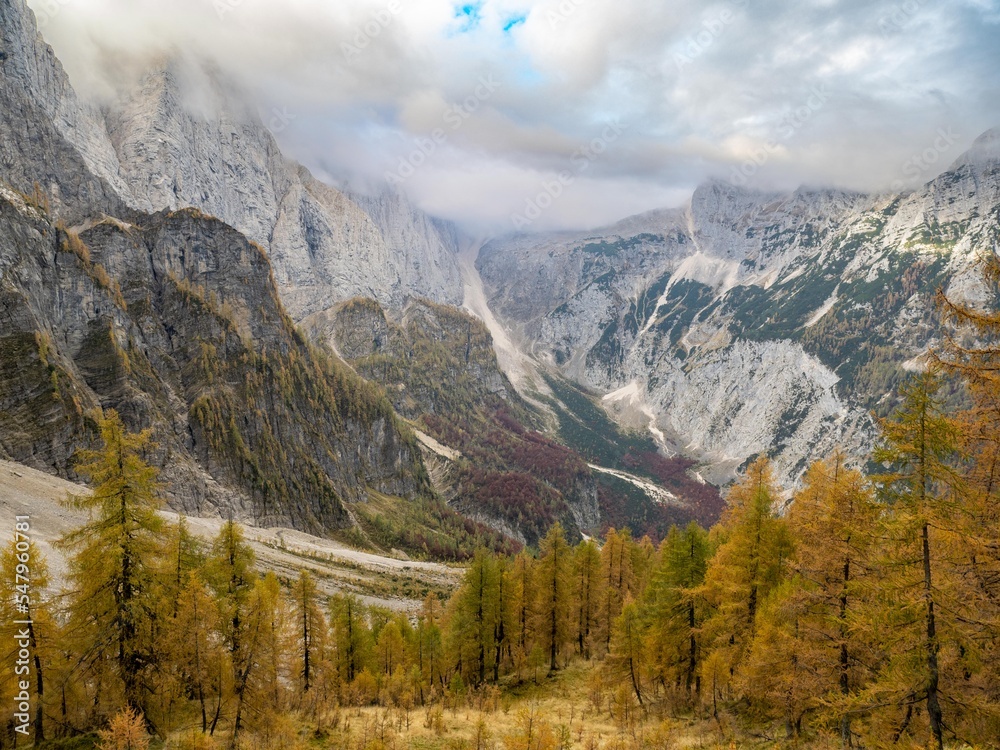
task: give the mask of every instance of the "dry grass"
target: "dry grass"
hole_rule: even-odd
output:
[[[329,720],[328,727],[310,740],[311,747],[339,750],[664,750],[675,748],[708,748],[753,747],[758,745],[733,740],[719,723],[706,720],[660,716],[658,712],[641,710],[628,691],[594,689],[597,667],[577,660],[551,678],[539,674],[539,683],[531,681],[458,697],[447,696],[432,705],[410,709],[373,707],[339,709]]]

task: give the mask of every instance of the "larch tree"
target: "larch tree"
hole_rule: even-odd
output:
[[[776,514],[774,507],[778,494],[767,458],[759,458],[750,465],[745,476],[728,492],[728,505],[719,524],[712,531],[717,549],[706,570],[704,582],[697,592],[711,611],[703,627],[704,638],[713,651],[702,667],[703,675],[711,685],[714,711],[719,695],[729,695],[728,687],[752,640],[760,604],[783,580],[787,572],[793,545],[785,520]]]
[[[227,681],[237,693],[245,689],[247,684],[247,612],[257,575],[254,569],[255,557],[253,550],[245,540],[242,528],[233,521],[226,521],[213,541],[206,565],[206,575],[215,594],[219,615],[223,641],[228,652],[231,672]],[[209,734],[214,734],[220,719],[224,701],[220,701],[209,725]],[[237,695],[237,703],[242,699]]]
[[[882,422],[883,440],[872,456],[888,470],[876,478],[883,501],[889,506],[882,529],[882,579],[878,584],[879,601],[872,615],[875,626],[884,632],[886,661],[870,692],[872,705],[897,705],[900,712],[895,737],[914,730],[914,705],[923,703],[931,745],[943,748],[946,721],[944,707],[946,695],[954,715],[961,712],[957,682],[947,679],[945,666],[958,666],[962,641],[958,620],[962,611],[961,589],[951,564],[960,541],[963,487],[958,469],[958,429],[946,414],[939,393],[942,381],[930,369],[914,377],[901,388],[902,404],[891,419]],[[951,715],[946,723],[953,725],[957,716]]]
[[[519,678],[528,661],[529,656],[534,646],[533,630],[535,597],[535,563],[525,552],[521,552],[514,558],[507,571],[508,582],[507,587],[511,616],[508,636],[511,646],[511,657],[514,668]]]
[[[537,566],[536,593],[537,598],[536,629],[538,640],[548,659],[550,673],[558,670],[558,655],[565,644],[571,640],[570,621],[572,585],[571,572],[572,552],[566,540],[562,526],[558,522],[553,525],[540,544],[540,555]]]
[[[756,620],[752,639],[737,669],[735,684],[743,702],[741,713],[745,720],[764,726],[778,720],[783,721],[788,739],[801,734],[803,720],[807,712],[815,708],[817,697],[823,689],[815,683],[817,676],[812,667],[820,660],[814,652],[816,644],[806,637],[808,632],[803,616],[805,609],[802,583],[794,574],[768,593],[761,602]]]
[[[614,621],[621,612],[625,597],[634,588],[634,577],[632,567],[631,538],[629,529],[617,530],[612,528],[607,532],[604,545],[601,549],[601,560],[603,599],[601,607],[601,619],[600,624],[605,654],[609,648]]]
[[[573,573],[574,627],[578,653],[589,660],[592,654],[595,636],[597,635],[601,601],[603,597],[600,550],[592,540],[587,539],[577,546],[574,552],[572,569]]]
[[[811,677],[821,717],[830,718],[838,725],[843,742],[848,747],[854,743],[850,720],[856,708],[856,694],[870,682],[873,644],[860,638],[855,627],[859,609],[873,579],[874,531],[882,514],[869,483],[858,470],[847,468],[845,455],[837,451],[829,460],[814,463],[806,473],[802,489],[796,494],[787,517],[790,528],[798,544],[793,569],[797,573],[796,586],[782,606],[787,614],[790,609],[802,625],[803,652],[808,655],[804,668]]]
[[[297,650],[300,661],[299,677],[303,694],[308,694],[313,685],[319,655],[323,653],[326,637],[327,624],[319,601],[320,597],[314,578],[308,570],[301,570],[292,590]]]
[[[444,652],[441,628],[441,603],[434,594],[427,594],[417,619],[416,639],[417,637],[416,662],[421,675],[421,698],[423,698],[422,690],[424,685],[433,690],[438,686],[443,687],[443,668]]]
[[[461,665],[464,679],[475,686],[486,682],[488,672],[492,674],[495,655],[495,641],[498,624],[495,604],[499,588],[499,574],[496,561],[490,553],[480,547],[475,553],[456,596],[452,614],[452,626],[453,648],[457,663]]]
[[[963,452],[969,459],[966,469],[965,527],[960,537],[962,548],[961,569],[966,586],[963,595],[970,611],[965,658],[974,666],[969,669],[975,672],[976,694],[967,697],[975,702],[981,730],[1000,737],[1000,545],[1000,258],[995,250],[982,258],[982,267],[988,292],[986,305],[960,304],[939,291],[938,300],[946,324],[943,347],[934,354],[937,365],[964,382],[972,404],[957,415]]]
[[[704,580],[710,551],[707,533],[692,521],[683,531],[673,526],[661,545],[658,564],[654,570],[641,602],[642,617],[647,623],[647,650],[649,667],[664,688],[683,690],[685,702],[693,703],[700,693],[701,628],[705,613],[705,608],[697,592]]]
[[[638,605],[627,595],[621,612],[613,624],[611,646],[606,663],[613,676],[628,683],[640,706],[644,706],[643,687],[645,626]]]
[[[371,631],[366,621],[367,609],[357,596],[349,594],[331,596],[329,607],[330,611],[330,621],[335,654],[334,658],[340,678],[339,683],[342,691],[350,686],[369,664],[373,647]]]
[[[155,563],[162,551],[160,535],[164,523],[157,512],[162,505],[156,471],[142,458],[151,447],[150,430],[129,434],[116,411],[111,410],[96,418],[104,448],[81,453],[77,471],[94,485],[93,492],[70,497],[67,502],[73,507],[90,511],[90,521],[62,538],[59,544],[72,552],[69,567],[69,628],[80,640],[81,663],[90,664],[100,660],[110,662],[120,683],[125,705],[142,714],[149,686],[147,680],[156,660],[151,634],[156,611],[152,595]]]
[[[510,662],[510,620],[512,615],[511,600],[511,588],[507,573],[510,561],[505,557],[496,557],[494,561],[496,584],[496,595],[492,602],[493,641],[494,651],[492,662],[493,673],[492,678],[494,683],[499,682],[501,670],[505,659]]]
[[[201,540],[191,533],[187,519],[182,515],[170,529],[170,538],[167,544],[168,550],[164,572],[161,578],[165,590],[163,596],[167,604],[171,616],[176,616],[182,590],[186,587],[189,574],[202,568],[205,562],[205,556]]]
[[[259,716],[272,717],[283,708],[281,676],[283,617],[280,585],[275,575],[270,572],[255,579],[243,613],[238,650],[232,654],[234,677],[233,693],[235,705],[229,747],[234,750],[240,746],[240,738],[250,712]]]
[[[178,695],[191,695],[196,702],[199,725],[203,733],[209,731],[211,718],[217,716],[225,697],[230,669],[221,634],[223,630],[216,601],[197,572],[189,572],[180,596],[177,615],[171,627],[171,637],[164,655],[175,665],[180,680]]]
[[[402,629],[398,621],[394,618],[381,628],[375,646],[377,658],[381,674],[387,679],[391,679],[400,670],[406,667],[406,645]]]

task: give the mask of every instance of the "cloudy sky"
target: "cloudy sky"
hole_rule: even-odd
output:
[[[868,190],[916,185],[942,170],[983,131],[1000,123],[1000,0],[482,0],[465,4],[435,0],[28,0],[77,88],[94,97],[108,96],[120,77],[167,53],[214,61],[253,98],[285,151],[330,181],[365,189],[389,178],[432,213],[490,230],[594,226],[651,208],[682,204],[699,182],[712,177],[767,189],[827,185]]]

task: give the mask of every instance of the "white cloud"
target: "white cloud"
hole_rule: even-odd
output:
[[[182,54],[212,59],[254,96],[266,112],[275,107],[296,113],[294,121],[277,136],[287,152],[318,171],[363,182],[380,179],[436,128],[443,127],[448,138],[405,186],[424,207],[449,217],[500,226],[541,181],[565,169],[574,152],[615,119],[628,127],[538,221],[555,227],[610,219],[677,200],[708,176],[724,176],[772,139],[780,142],[752,179],[765,186],[832,185],[861,189],[885,188],[900,178],[901,165],[933,139],[936,128],[951,126],[961,135],[954,157],[984,129],[999,124],[1000,8],[995,0],[853,0],[789,3],[778,0],[674,0],[482,0],[474,14],[464,17],[451,0],[173,0],[65,0],[44,31],[79,89],[105,98],[158,55]],[[474,96],[484,76],[501,83],[453,128],[443,118]],[[818,86],[828,93],[827,101],[789,134],[788,122]]]

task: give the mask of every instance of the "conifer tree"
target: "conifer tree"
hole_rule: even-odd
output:
[[[601,550],[601,556],[603,587],[603,603],[601,609],[601,630],[603,637],[605,654],[610,647],[613,623],[621,612],[626,595],[633,590],[634,582],[632,567],[632,555],[630,549],[630,533],[628,529],[618,531],[612,528],[607,532],[604,546]]]
[[[228,659],[231,672],[227,680],[234,692],[237,704],[242,706],[243,694],[247,687],[252,664],[248,657],[248,651],[257,649],[254,643],[252,650],[248,642],[248,609],[257,576],[254,571],[255,556],[253,550],[245,540],[241,527],[233,521],[226,521],[213,541],[206,567],[206,574],[216,595],[223,641],[228,651]],[[220,719],[224,701],[220,701],[209,725],[209,733],[214,735]]]
[[[168,544],[167,568],[162,578],[165,590],[163,596],[167,603],[171,616],[176,616],[182,590],[187,586],[189,574],[202,568],[205,562],[205,557],[201,540],[191,533],[187,519],[183,515],[178,518],[177,523],[170,528],[171,538]]]
[[[872,583],[875,530],[881,514],[869,484],[859,471],[845,467],[845,456],[838,451],[829,460],[815,463],[807,472],[802,490],[797,493],[788,514],[788,521],[797,545],[794,567],[798,585],[789,598],[794,600],[794,615],[803,623],[800,631],[812,658],[804,665],[812,680],[821,715],[832,715],[846,747],[853,744],[851,721],[855,695],[871,680],[872,642],[859,637],[855,625],[863,596],[869,592]]]
[[[644,625],[637,604],[628,596],[625,601],[622,612],[613,623],[611,646],[608,657],[608,665],[612,674],[625,679],[634,693],[640,706],[644,705],[642,686],[644,669],[642,665],[643,659]]]
[[[571,638],[570,626],[571,596],[571,551],[566,541],[562,525],[556,522],[541,542],[537,574],[537,607],[536,612],[538,641],[548,658],[550,674],[558,669],[557,658],[561,649]]]
[[[189,572],[180,596],[177,614],[171,626],[171,634],[163,657],[171,662],[179,674],[181,695],[191,695],[197,703],[198,720],[202,732],[208,732],[210,718],[218,715],[225,695],[226,674],[230,669],[219,633],[223,630],[216,602],[197,572]]]
[[[821,644],[809,638],[809,627],[804,618],[808,610],[805,600],[806,585],[796,574],[780,583],[764,597],[757,615],[752,640],[738,667],[735,683],[744,702],[741,706],[741,717],[754,723],[766,725],[777,720],[783,720],[787,737],[796,737],[801,733],[803,719],[808,712],[816,708],[824,688],[815,669],[822,661]]]
[[[475,685],[484,683],[488,672],[492,672],[495,653],[495,640],[498,623],[495,604],[499,587],[499,577],[495,559],[484,549],[480,548],[475,553],[472,561],[464,576],[462,585],[456,595],[451,627],[457,663],[461,664],[465,679]]]
[[[967,585],[962,595],[973,615],[970,623],[976,631],[964,644],[964,658],[976,667],[979,696],[976,701],[980,727],[992,724],[1000,734],[995,708],[1000,697],[1000,256],[994,251],[981,259],[990,305],[973,307],[956,303],[939,291],[938,300],[946,323],[943,350],[934,354],[935,360],[947,373],[960,377],[966,386],[972,405],[957,415],[962,451],[969,459],[965,474],[964,527],[960,536],[962,576]]]
[[[92,665],[98,661],[109,661],[120,684],[125,705],[141,714],[149,686],[146,678],[156,659],[151,634],[156,608],[153,598],[153,566],[162,549],[159,536],[164,524],[157,511],[162,506],[156,472],[142,457],[151,446],[149,430],[129,434],[117,413],[111,409],[97,420],[104,448],[81,453],[77,471],[95,485],[92,493],[69,497],[69,505],[90,511],[90,521],[61,539],[61,545],[72,551],[69,579],[72,588],[69,603],[69,627],[80,643],[81,661]]]
[[[282,672],[284,622],[280,584],[272,571],[255,579],[248,598],[240,628],[239,649],[233,653],[234,683],[233,689],[235,705],[230,744],[232,750],[239,747],[241,733],[247,721],[248,708],[259,716],[272,717],[283,709]]]
[[[327,627],[326,622],[319,604],[319,593],[314,579],[309,571],[301,570],[292,592],[296,626],[297,652],[301,661],[301,667],[299,673],[303,693],[308,693],[312,687],[317,663],[317,655],[323,651]]]
[[[256,577],[254,572],[255,554],[247,542],[242,528],[233,521],[226,521],[213,541],[206,569],[208,578],[219,600],[220,611],[225,622],[224,634],[230,653],[239,652],[244,626],[245,609]]]
[[[534,645],[533,631],[535,598],[536,600],[534,562],[525,552],[521,552],[514,559],[508,569],[508,588],[511,614],[509,639],[511,646],[512,661],[519,679]]]
[[[373,644],[371,631],[366,621],[366,606],[353,594],[331,596],[330,603],[332,637],[335,650],[335,660],[342,690],[350,686],[363,670],[368,667]]]
[[[592,654],[593,642],[597,632],[600,606],[603,596],[600,552],[595,543],[588,539],[577,546],[574,552],[573,565],[574,592],[573,596],[575,612],[574,617],[574,626],[576,634],[577,652],[589,660]]]
[[[647,622],[649,666],[664,687],[682,687],[687,701],[694,701],[700,693],[701,627],[706,610],[696,590],[703,583],[709,556],[708,534],[693,521],[682,531],[673,526],[661,546],[658,564],[645,591],[641,606],[642,617]]]
[[[402,629],[397,619],[393,619],[386,623],[379,632],[375,648],[381,673],[390,680],[399,670],[404,669],[406,665],[405,652],[405,642]]]
[[[428,594],[424,601],[417,620],[417,653],[416,657],[417,665],[421,675],[421,684],[432,689],[436,686],[443,686],[443,643],[441,631],[441,606],[437,597],[433,594]]]
[[[955,615],[962,611],[961,594],[948,563],[956,543],[956,523],[961,511],[961,480],[956,468],[958,433],[954,422],[945,415],[939,394],[940,380],[932,370],[919,374],[901,388],[903,403],[892,418],[882,423],[884,440],[874,453],[874,459],[889,469],[877,479],[890,512],[885,514],[883,580],[879,582],[880,611],[874,614],[890,639],[886,649],[887,660],[873,689],[872,703],[894,703],[902,711],[897,736],[912,728],[913,708],[918,701],[924,704],[931,744],[943,748],[945,727],[943,697],[947,689],[942,661],[953,661],[959,635],[953,628]],[[948,723],[953,724],[956,717],[948,717]],[[951,703],[959,696],[950,694]]]
[[[722,691],[728,687],[753,638],[759,607],[768,594],[781,583],[787,571],[792,549],[792,542],[785,521],[773,511],[777,493],[767,458],[759,458],[750,465],[744,478],[731,489],[727,498],[728,506],[720,522],[712,531],[717,551],[707,567],[704,584],[698,590],[711,612],[704,626],[704,634],[713,651],[709,660],[703,664],[703,673],[711,685],[713,707]]]
[[[494,573],[496,581],[496,596],[493,601],[491,617],[494,629],[493,637],[494,653],[492,662],[493,672],[492,680],[495,684],[499,681],[501,668],[506,654],[509,661],[510,647],[509,634],[510,630],[509,623],[511,615],[510,587],[508,576],[509,560],[505,557],[499,556],[494,558]]]

